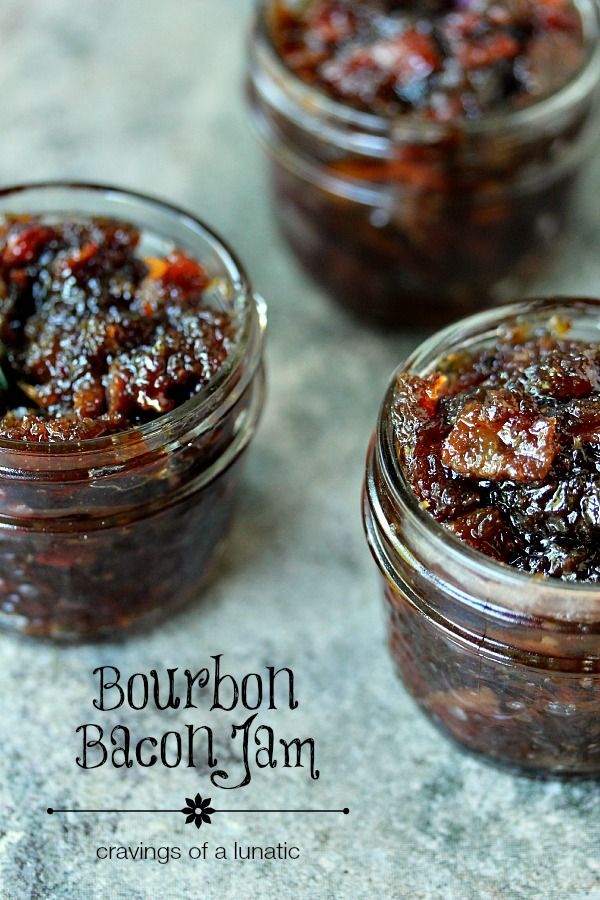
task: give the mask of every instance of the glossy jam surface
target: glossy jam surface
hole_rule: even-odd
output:
[[[271,152],[271,186],[280,229],[304,269],[341,305],[366,320],[393,327],[442,325],[523,294],[558,256],[571,222],[577,184],[591,147],[590,139],[598,108],[597,9],[589,0],[338,0],[263,0],[251,47],[249,93],[259,129]]]
[[[0,438],[7,440],[0,450],[0,626],[31,635],[67,641],[113,634],[153,621],[196,597],[209,572],[231,519],[244,456],[262,406],[261,343],[252,329],[252,312],[228,275],[221,261],[226,252],[163,212],[164,223],[154,231],[155,219],[141,202],[135,216],[149,224],[138,229],[117,219],[59,216],[4,218],[0,223]],[[181,415],[168,415],[212,383],[205,403],[189,404]],[[180,250],[175,236],[181,233],[199,257]],[[226,363],[231,363],[231,378],[216,380]],[[158,427],[142,431],[139,426],[156,421]]]
[[[395,386],[393,413],[398,457],[403,471],[422,508],[463,541],[479,551],[528,573],[584,582],[600,581],[600,345],[569,339],[569,323],[556,321],[548,331],[532,333],[526,326],[502,330],[494,343],[479,351],[452,355],[440,361],[436,371],[424,378],[401,372]]]
[[[362,110],[388,116],[411,113],[436,121],[475,120],[498,109],[526,107],[558,91],[580,70],[584,60],[584,43],[581,17],[572,0],[344,0],[321,0],[300,4],[276,0],[272,38],[282,58],[295,74],[337,100]]]
[[[33,217],[5,218],[0,225],[0,338],[2,346],[0,396],[0,438],[41,442],[80,440],[115,433],[152,420],[181,404],[202,389],[225,361],[234,338],[234,327],[228,314],[213,310],[204,298],[211,279],[202,264],[176,248],[164,258],[142,258],[139,252],[140,232],[128,223],[106,219],[83,219],[49,222]]]

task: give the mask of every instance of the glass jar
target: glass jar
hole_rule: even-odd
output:
[[[587,61],[577,77],[554,95],[527,108],[489,116],[477,122],[433,123],[408,117],[384,118],[362,112],[334,100],[297,77],[283,62],[274,48],[271,32],[272,0],[261,0],[251,38],[248,86],[255,121],[270,158],[270,182],[280,230],[305,269],[341,304],[364,317],[394,326],[441,324],[518,295],[556,255],[557,245],[567,229],[576,184],[589,148],[597,109],[600,74],[599,17],[595,0],[578,0],[589,50]]]
[[[471,549],[424,511],[406,481],[397,460],[391,415],[393,381],[382,406],[376,432],[368,452],[363,511],[368,541],[383,580],[390,650],[404,685],[423,710],[441,729],[465,746],[496,761],[534,772],[588,774],[600,773],[600,585],[531,576]],[[438,361],[455,350],[477,350],[496,338],[499,324],[523,320],[544,326],[554,314],[574,322],[569,337],[600,341],[600,301],[541,300],[524,302],[471,317],[435,335],[414,352],[402,369],[421,376],[435,369]]]
[[[157,200],[107,187],[72,184],[49,184],[15,187],[0,192],[0,214],[29,214],[52,218],[103,216],[134,223],[141,230],[141,255],[163,257],[177,246],[202,262],[214,279],[206,294],[207,301],[229,312],[237,326],[237,340],[224,365],[196,396],[152,422],[111,436],[77,442],[42,444],[0,439],[0,626],[27,634],[65,640],[117,633],[134,624],[144,624],[195,597],[224,538],[232,510],[246,450],[256,428],[264,400],[263,337],[265,326],[264,304],[253,296],[247,276],[234,255],[219,237],[193,216]]]

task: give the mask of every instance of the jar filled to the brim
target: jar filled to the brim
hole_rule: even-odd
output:
[[[25,374],[11,390],[36,409],[18,409],[2,416],[0,427],[0,623],[5,629],[64,641],[113,634],[166,615],[197,595],[226,536],[249,442],[254,434],[264,401],[263,345],[264,305],[255,298],[243,269],[225,243],[194,216],[151,198],[101,186],[49,184],[17,187],[0,193],[0,212],[8,232],[3,271],[8,271],[2,331],[24,346],[4,347],[5,358],[20,360]],[[61,389],[72,405],[88,403],[88,415],[60,412]],[[7,299],[15,295],[29,316],[25,325],[16,320]],[[221,356],[214,360],[204,336],[211,328]],[[77,369],[78,378],[71,390],[67,366]],[[163,322],[161,303],[173,306]],[[115,262],[114,278],[102,268]],[[201,293],[203,306],[197,313],[197,294]],[[125,257],[135,242],[135,257]]]
[[[577,73],[561,72],[575,54],[551,50],[554,44],[532,48],[533,62],[516,58],[498,61],[489,47],[511,50],[512,31],[503,25],[477,38],[477,11],[443,3],[446,30],[472,27],[473,35],[462,38],[441,75],[430,69],[443,63],[428,31],[432,20],[425,14],[411,30],[402,17],[437,4],[396,5],[390,16],[380,9],[380,0],[368,4],[347,0],[314,0],[300,7],[289,0],[263,0],[259,5],[250,43],[248,86],[254,119],[268,156],[271,193],[280,229],[301,265],[337,301],[363,318],[394,326],[443,324],[519,295],[553,261],[568,228],[577,185],[595,133],[600,67],[598,12],[593,0],[563,3],[579,19],[581,30]],[[427,96],[428,85],[443,77],[448,81],[463,54],[474,60],[469,91],[457,113],[444,94],[444,109],[404,110]],[[485,108],[487,84],[509,86],[521,69],[538,65],[544,60],[546,80],[557,78],[556,90],[537,99],[524,90],[511,103]],[[327,59],[340,35],[352,27],[352,16],[370,16],[363,30],[378,29],[374,45],[354,47],[351,36],[335,58]],[[388,61],[395,80],[395,101],[388,114],[377,104],[373,84]],[[468,105],[475,89],[480,91],[481,108],[472,113]],[[342,70],[348,99],[330,73]],[[499,4],[496,13],[508,12],[509,4]]]
[[[428,339],[399,369],[384,400],[368,455],[363,510],[369,546],[379,569],[385,600],[390,651],[404,685],[428,717],[464,746],[495,761],[536,773],[597,774],[600,769],[600,570],[596,554],[600,484],[597,430],[598,385],[592,385],[600,356],[592,345],[600,342],[600,300],[545,300],[525,302],[468,318]],[[530,386],[536,372],[547,372],[537,394],[553,415],[541,415],[523,394],[512,398],[508,389],[474,387],[468,383],[468,365],[488,366],[498,383],[503,373],[496,367],[498,335],[519,334],[510,365],[542,348],[538,368],[524,364],[518,379]],[[406,422],[398,404],[398,381],[417,397],[425,384],[424,405],[415,410],[417,428],[443,428],[423,435],[422,457],[405,444]],[[436,392],[445,388],[442,370],[447,363],[463,367],[461,393],[449,394],[444,411],[437,407]],[[560,422],[576,436],[560,443],[555,439]],[[479,480],[458,475],[476,464],[483,468]],[[575,372],[581,361],[590,363],[588,384]],[[561,368],[557,356],[574,348],[568,364]],[[466,440],[469,427],[480,442]],[[546,328],[555,328],[557,337],[547,337]],[[548,448],[555,454],[549,470]],[[460,458],[452,456],[460,440]],[[567,387],[577,396],[569,401]]]

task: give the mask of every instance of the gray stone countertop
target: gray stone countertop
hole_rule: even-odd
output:
[[[456,750],[418,712],[395,678],[386,652],[378,581],[361,532],[359,500],[364,454],[382,393],[394,366],[419,339],[419,334],[384,335],[367,331],[332,307],[300,274],[275,233],[266,200],[263,161],[244,110],[240,88],[247,3],[242,0],[27,0],[0,4],[2,115],[0,179],[5,184],[37,178],[79,178],[118,184],[164,196],[195,211],[226,235],[245,261],[257,288],[269,300],[269,402],[251,457],[226,555],[200,602],[148,633],[123,642],[63,649],[0,637],[0,896],[11,900],[104,898],[352,898],[490,898],[558,900],[600,896],[600,789],[591,783],[540,783],[500,772]],[[248,789],[229,793],[228,806],[292,808],[350,806],[351,816],[227,815],[198,835],[171,816],[46,816],[46,806],[160,808],[207,787],[204,773],[182,768],[80,771],[75,765],[77,725],[92,719],[93,667],[114,663],[125,673],[175,666],[197,668],[220,651],[231,668],[243,673],[268,664],[292,666],[296,674],[300,709],[273,716],[278,731],[315,737],[321,778],[317,783],[296,770],[257,773]],[[576,230],[558,269],[538,290],[599,294],[600,155],[584,189]],[[169,863],[96,860],[98,845],[179,845],[185,850],[202,837],[212,845],[289,843],[300,847],[300,860],[252,862],[183,859]],[[121,716],[139,735],[166,731],[164,716],[150,710]]]

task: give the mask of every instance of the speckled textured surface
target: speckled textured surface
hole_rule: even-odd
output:
[[[244,112],[240,91],[244,19],[249,5],[241,0],[106,0],[91,2],[31,0],[2,4],[0,71],[3,99],[0,181],[7,183],[30,178],[73,177],[113,182],[159,194],[192,208],[226,234],[246,262],[256,286],[270,301],[270,403],[253,451],[226,557],[201,602],[166,624],[126,643],[62,649],[1,637],[0,794],[0,896],[12,900],[105,898],[357,898],[567,898],[600,897],[600,790],[597,784],[536,783],[496,771],[454,749],[419,715],[394,678],[385,648],[376,575],[363,541],[358,512],[364,452],[380,398],[392,368],[419,336],[382,336],[367,332],[332,308],[300,276],[274,233],[264,194],[262,160]],[[214,802],[231,807],[352,807],[351,816],[223,816],[202,835],[211,845],[295,843],[302,850],[299,861],[98,862],[95,847],[110,844],[178,845],[185,850],[202,837],[175,816],[47,817],[48,805],[168,807],[207,785],[206,773],[184,769],[78,770],[75,726],[92,720],[93,667],[113,663],[127,673],[168,666],[197,667],[220,651],[231,668],[242,673],[270,663],[295,668],[300,709],[271,717],[279,733],[315,737],[321,779],[312,783],[301,771],[259,773],[246,791],[212,793]],[[587,198],[559,270],[539,290],[599,293],[600,159],[583,192]],[[104,713],[105,721],[126,721],[140,737],[188,722],[188,713]],[[223,736],[230,716],[213,719]],[[200,709],[193,721],[214,721]]]

